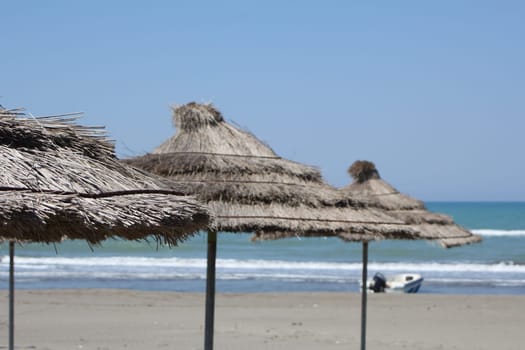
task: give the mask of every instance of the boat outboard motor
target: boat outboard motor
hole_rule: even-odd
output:
[[[381,273],[379,273],[379,272],[375,274],[373,278],[374,283],[372,289],[375,293],[384,292],[385,292],[386,284],[386,280],[385,276]]]

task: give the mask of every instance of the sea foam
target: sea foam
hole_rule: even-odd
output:
[[[48,269],[62,269],[66,268],[78,270],[108,270],[127,269],[156,270],[163,271],[167,268],[182,269],[206,269],[206,259],[126,257],[119,256],[117,257],[91,257],[87,258],[45,257],[15,257],[15,263],[18,270],[30,269],[34,271],[44,271]],[[262,271],[266,270],[279,271],[309,270],[314,271],[361,271],[362,263],[348,263],[312,261],[308,262],[276,260],[241,259],[217,259],[217,269],[244,271]],[[441,263],[427,262],[422,263],[400,262],[372,262],[368,264],[368,270],[389,271],[412,271],[429,272],[433,271],[444,272],[502,272],[525,273],[525,265],[517,264],[503,261],[489,264],[458,262]],[[7,266],[7,257],[3,257],[1,265]]]
[[[525,230],[506,230],[484,229],[474,229],[476,230],[471,230],[471,232],[484,236],[502,237],[506,236],[517,237],[525,237]]]

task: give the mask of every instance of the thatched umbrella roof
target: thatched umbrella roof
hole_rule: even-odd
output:
[[[35,118],[28,116],[21,110],[0,110],[0,211],[0,237],[5,240],[48,242],[59,241],[64,238],[81,238],[95,244],[108,237],[119,236],[129,239],[139,239],[151,235],[169,244],[173,244],[198,230],[206,227],[209,220],[209,211],[191,198],[185,197],[168,185],[165,181],[123,164],[115,157],[112,143],[108,140],[103,128],[95,127],[88,128],[75,124],[76,116],[62,116]]]
[[[385,210],[391,215],[416,228],[418,234],[413,239],[437,240],[445,248],[479,242],[482,237],[474,235],[465,229],[455,224],[451,218],[445,215],[433,213],[426,209],[423,202],[412,198],[401,193],[381,178],[373,162],[366,161],[355,161],[348,170],[353,179],[353,183],[339,190],[344,197],[358,197],[369,200],[370,205]],[[361,348],[366,349],[366,334],[367,292],[365,287],[367,282],[368,243],[364,242],[363,247],[363,257],[361,325]],[[353,240],[351,236],[344,233],[339,236],[345,240]]]
[[[178,132],[149,154],[125,161],[148,171],[177,181],[189,192],[208,205],[216,217],[208,235],[208,256],[205,337],[205,350],[213,349],[213,331],[215,280],[216,231],[239,232],[255,232],[255,239],[273,239],[297,235],[308,236],[320,235],[327,236],[347,231],[352,239],[366,240],[396,237],[406,238],[417,234],[400,220],[384,214],[381,210],[367,208],[365,201],[360,201],[349,198],[342,200],[336,190],[324,182],[318,169],[281,158],[267,145],[248,132],[226,122],[220,112],[210,104],[199,104],[192,102],[174,109],[174,123]]]
[[[373,163],[368,161],[357,161],[352,164],[348,170],[349,174],[353,177],[353,183],[339,190],[346,196],[350,196],[354,198],[357,196],[370,200],[371,205],[385,210],[391,215],[414,227],[419,231],[418,238],[422,239],[435,240],[445,247],[449,247],[473,243],[481,241],[481,237],[473,234],[464,228],[454,223],[453,219],[447,215],[431,212],[427,210],[423,202],[401,193],[388,183],[381,178],[378,171]]]
[[[8,111],[0,106],[0,231],[0,240],[10,240],[9,321],[9,349],[14,349],[14,241],[55,242],[66,238],[87,240],[90,244],[95,244],[109,237],[122,237],[126,239],[145,239],[150,236],[169,244],[174,244],[208,225],[210,217],[208,210],[191,198],[181,196],[161,180],[122,164],[115,157],[112,144],[107,138],[103,128],[89,128],[74,124],[76,117],[60,116],[41,118],[28,117],[20,110]]]
[[[318,169],[281,158],[267,145],[248,132],[226,122],[220,112],[209,104],[198,104],[192,102],[174,109],[174,123],[178,132],[148,154],[124,161],[147,171],[175,180],[189,192],[208,205],[215,214],[214,230],[230,232],[258,232],[260,238],[274,238],[289,235],[334,235],[338,232],[351,232],[356,239],[388,238],[394,236],[406,237],[415,234],[400,221],[386,215],[380,210],[367,208],[366,202],[352,199],[339,200],[338,191],[324,182]]]

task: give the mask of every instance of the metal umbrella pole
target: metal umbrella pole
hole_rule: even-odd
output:
[[[368,270],[367,272],[368,258],[368,242],[364,240],[363,245],[362,258],[363,262],[362,269],[362,292],[361,315],[361,350],[366,350],[366,334],[367,312],[367,276]]]
[[[14,245],[14,241],[10,241],[9,244],[10,265],[9,266],[9,350],[14,350]]]
[[[213,350],[214,326],[215,294],[216,264],[217,233],[214,231],[209,231],[207,235],[208,236],[207,253],[207,272],[206,295],[205,318],[205,337],[204,350]]]

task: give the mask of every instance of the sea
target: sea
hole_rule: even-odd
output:
[[[447,249],[428,241],[387,240],[369,243],[369,277],[378,271],[387,276],[399,273],[419,273],[425,278],[419,293],[452,294],[494,294],[525,295],[525,202],[430,202],[425,204],[429,210],[450,215],[460,225],[483,237],[482,243]],[[32,244],[17,245],[15,251],[15,285],[17,289],[49,289],[108,288],[159,291],[204,292],[206,281],[206,234],[202,233],[175,247],[160,246],[155,241],[147,242],[108,240],[100,246],[90,247],[85,241],[67,241],[54,245]],[[220,293],[285,292],[359,292],[362,267],[362,244],[344,242],[337,238],[292,238],[274,241],[252,242],[249,234],[218,233],[216,289]],[[8,243],[0,245],[0,289],[8,289]]]

